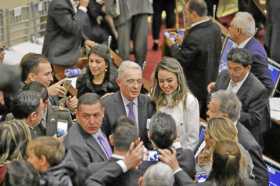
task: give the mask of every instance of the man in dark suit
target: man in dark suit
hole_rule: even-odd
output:
[[[269,127],[270,129],[271,121],[269,110],[269,103],[268,99],[267,90],[259,80],[250,72],[252,61],[250,54],[245,49],[233,48],[229,53],[227,57],[228,63],[228,71],[226,70],[222,71],[217,79],[216,83],[210,83],[208,86],[208,91],[212,92],[216,90],[225,89],[231,91],[237,95],[242,104],[242,108],[240,117],[239,121],[250,131],[255,138],[258,143],[262,146],[263,144],[263,134]]]
[[[108,161],[115,162],[116,162],[120,160],[124,160],[126,155],[127,154],[132,143],[136,142],[138,137],[137,133],[137,129],[132,121],[125,117],[118,120],[118,124],[115,127],[112,132],[112,135],[110,135],[110,141],[113,147],[114,147],[114,151],[110,160]],[[140,173],[138,169],[131,169],[115,178],[110,178],[102,180],[102,185],[107,186],[105,185],[112,186],[110,185],[119,186],[137,186],[138,184],[138,178],[140,177]],[[87,169],[88,173],[92,174],[86,181],[86,185],[91,186],[100,178],[96,177],[96,171],[98,171],[108,164],[108,162],[102,162],[104,163],[96,164],[91,164]]]
[[[144,145],[149,149],[151,145],[148,139],[147,132],[147,126],[146,128],[147,119],[151,118],[151,117],[154,112],[154,108],[150,98],[146,95],[140,93],[142,85],[142,69],[137,63],[129,61],[125,61],[121,63],[118,72],[117,83],[121,91],[115,93],[111,95],[106,96],[103,100],[104,105],[105,109],[105,114],[103,122],[102,129],[107,136],[111,135],[113,126],[119,118],[121,116],[127,116],[135,122],[139,136],[144,143]]]
[[[149,134],[150,140],[151,140],[154,147],[154,150],[169,149],[170,151],[173,147],[174,148],[176,152],[176,157],[178,161],[181,168],[193,178],[194,178],[195,174],[195,162],[193,152],[189,149],[183,149],[180,143],[177,139],[176,141],[177,135],[177,133],[176,124],[174,120],[171,115],[165,113],[159,112],[155,114],[154,114],[149,123]],[[149,161],[144,161],[140,168],[141,168],[143,172],[151,165],[156,163],[157,162]]]
[[[72,156],[77,165],[82,168],[87,167],[90,163],[97,162],[101,162],[109,159],[112,155],[112,151],[108,141],[106,137],[100,129],[104,115],[104,108],[101,103],[99,98],[97,94],[91,93],[86,93],[79,98],[78,108],[77,111],[76,116],[78,123],[73,125],[70,129],[64,141],[65,146],[67,151],[72,154]]]
[[[262,44],[257,40],[254,37],[256,31],[255,26],[255,21],[251,14],[247,12],[238,12],[235,16],[231,22],[229,29],[231,36],[235,43],[237,43],[239,49],[240,48],[244,48],[248,50],[252,56],[253,63],[252,63],[251,67],[251,71],[263,84],[267,89],[268,91],[268,95],[270,95],[274,87],[271,74],[268,68],[267,54]]]
[[[241,104],[237,96],[233,93],[229,91],[223,90],[219,90],[211,95],[211,99],[208,105],[208,110],[207,114],[209,118],[218,117],[227,117],[233,121],[236,126],[238,130],[238,140],[241,145],[248,151],[252,159],[253,165],[254,165],[253,170],[253,174],[257,183],[261,185],[268,185],[268,178],[267,169],[264,161],[262,157],[262,150],[260,146],[256,141],[248,129],[241,124],[238,120],[239,120],[241,108]]]
[[[73,66],[77,62],[80,55],[80,50],[83,41],[86,37],[82,30],[88,25],[87,8],[89,0],[56,0],[51,2],[49,6],[46,33],[43,45],[42,54],[47,57],[51,64],[63,66]],[[87,40],[86,44],[92,44],[92,41]]]
[[[276,0],[270,0],[268,1],[267,2],[267,14],[268,12],[267,19],[267,29],[266,34],[265,43],[269,52],[269,56],[274,60],[279,63],[280,63],[280,55],[279,51],[280,35],[280,10],[279,12],[280,6],[280,1]]]
[[[150,0],[117,0],[119,1],[113,0],[105,0],[105,6],[108,14],[114,17],[114,23],[116,27],[118,34],[118,48],[120,56],[125,60],[129,60],[130,50],[130,42],[132,39],[136,62],[140,65],[143,66],[144,61],[146,60],[147,50],[148,21],[147,19],[149,15],[153,13],[152,5]]]
[[[190,0],[185,6],[185,10],[186,20],[191,24],[190,29],[186,31],[187,33],[181,45],[179,46],[173,42],[169,43],[171,56],[175,57],[181,64],[184,70],[189,88],[198,100],[200,105],[200,113],[201,117],[206,118],[207,100],[207,86],[209,82],[215,81],[218,74],[218,70],[220,54],[222,46],[221,35],[220,29],[217,24],[213,23],[207,16],[207,6],[204,0]]]

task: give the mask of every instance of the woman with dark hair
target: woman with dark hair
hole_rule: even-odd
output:
[[[77,82],[78,96],[80,96],[85,93],[92,92],[98,94],[99,96],[103,96],[107,93],[114,92],[118,90],[118,87],[115,81],[117,76],[117,72],[115,68],[112,63],[111,53],[110,53],[109,49],[106,45],[96,44],[91,50],[88,59],[88,66],[87,66],[85,74],[83,74],[78,78]]]

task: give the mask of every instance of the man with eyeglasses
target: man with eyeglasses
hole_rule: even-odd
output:
[[[258,143],[263,147],[263,133],[269,129],[271,122],[269,107],[269,101],[266,88],[264,86],[254,75],[251,71],[252,60],[251,56],[247,50],[239,48],[233,48],[229,53],[227,57],[228,63],[228,70],[225,70],[220,73],[215,83],[213,82],[208,85],[208,92],[211,93],[217,90],[224,89],[232,92],[237,95],[242,104],[242,108],[239,121],[241,123],[250,131],[255,138]]]
[[[135,122],[137,129],[138,135],[144,143],[147,148],[151,147],[148,138],[147,133],[147,129],[146,125],[147,123],[147,119],[151,118],[155,110],[150,98],[146,95],[140,93],[143,84],[142,71],[141,67],[137,63],[130,61],[125,61],[121,63],[118,72],[117,83],[120,89],[120,91],[113,94],[105,97],[103,101],[105,108],[105,114],[103,122],[102,129],[108,137],[112,132],[112,128],[115,123],[119,117],[124,115]]]

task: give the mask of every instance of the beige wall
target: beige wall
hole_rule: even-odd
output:
[[[4,9],[9,8],[7,9],[13,8],[27,4],[29,2],[39,2],[39,0],[0,0],[0,9]]]

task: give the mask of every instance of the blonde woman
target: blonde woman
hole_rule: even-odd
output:
[[[240,170],[240,176],[243,178],[248,179],[252,172],[253,168],[253,164],[250,156],[248,152],[244,149],[242,145],[238,143],[238,131],[236,127],[232,122],[232,121],[226,118],[220,117],[216,117],[218,118],[213,118],[208,121],[207,127],[205,133],[205,142],[202,143],[195,154],[196,162],[197,178],[202,175],[202,171],[207,176],[211,170],[212,164],[212,159],[213,151],[215,147],[216,143],[223,141],[231,141],[239,144],[239,147],[241,151]]]
[[[182,148],[194,150],[199,140],[199,106],[198,101],[192,94],[188,89],[186,81],[182,67],[176,59],[168,57],[164,57],[160,63],[156,68],[153,78],[154,84],[153,88],[151,92],[151,96],[153,100],[156,104],[157,111],[165,112],[169,114],[173,117],[176,122],[177,130],[177,136]]]

